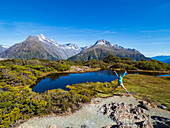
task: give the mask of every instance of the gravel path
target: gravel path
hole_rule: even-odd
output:
[[[138,100],[135,98],[131,96],[130,97],[122,96],[123,97],[117,96],[112,96],[114,97],[104,98],[96,98],[92,100],[91,104],[86,104],[78,111],[70,115],[66,116],[49,116],[40,118],[38,117],[33,118],[27,121],[20,125],[20,126],[24,128],[28,128],[31,126],[33,126],[35,128],[47,128],[47,126],[51,125],[55,125],[58,127],[56,128],[65,127],[69,127],[80,128],[81,125],[86,125],[90,128],[99,128],[110,125],[115,125],[116,123],[110,119],[105,115],[99,112],[99,106],[100,108],[103,104],[110,103],[111,101],[119,103],[123,102],[128,105],[128,104],[139,105]],[[150,107],[150,111],[146,111],[146,113],[148,113],[150,115],[151,121],[155,126],[156,128],[161,122],[163,126],[170,118],[170,112],[156,108],[154,108]]]

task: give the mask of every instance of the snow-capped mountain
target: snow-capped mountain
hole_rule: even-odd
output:
[[[24,41],[20,43],[16,44],[11,47],[0,53],[0,58],[11,58],[28,59],[37,58],[41,59],[58,60],[62,59],[79,60],[101,59],[106,56],[110,53],[119,57],[129,57],[133,59],[134,60],[148,59],[142,54],[138,51],[134,49],[124,48],[115,44],[110,43],[109,41],[103,40],[98,40],[94,45],[81,48],[76,45],[71,43],[65,44],[59,44],[52,39],[47,38],[42,34],[35,36],[30,36]]]
[[[20,43],[14,45],[1,53],[0,56],[2,58],[12,58],[29,59],[35,58],[44,59],[57,60],[62,59],[66,59],[74,55],[79,53],[82,49],[80,48],[76,45],[69,43],[71,44],[67,44],[61,45],[56,42],[52,39],[47,38],[42,34],[35,36],[30,36],[24,41]]]
[[[1,45],[0,46],[0,53],[8,48],[9,48],[9,47]]]
[[[76,45],[71,43],[67,44],[65,44],[61,45],[56,42],[52,39],[47,38],[42,34],[41,34],[37,36],[39,41],[44,44],[41,45],[44,45],[45,48],[49,48],[50,50],[54,51],[59,54],[60,54],[61,58],[62,59],[66,59],[74,55],[79,53],[82,49],[80,48]],[[51,52],[47,49],[45,49],[49,52]]]

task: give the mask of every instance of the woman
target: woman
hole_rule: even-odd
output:
[[[127,93],[128,95],[129,93],[125,87],[124,88],[123,81],[122,80],[124,76],[127,72],[125,70],[125,72],[121,77],[121,74],[118,75],[116,71],[113,72],[116,74],[116,75],[118,79],[118,83],[116,87],[112,90],[110,91],[113,92],[117,87],[121,86]]]

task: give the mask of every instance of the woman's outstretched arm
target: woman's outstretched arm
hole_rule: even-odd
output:
[[[116,71],[113,72],[115,73],[117,77],[119,77]]]
[[[122,76],[122,78],[126,75],[127,71],[125,71],[125,72]]]

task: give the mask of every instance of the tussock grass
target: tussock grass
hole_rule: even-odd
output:
[[[155,102],[156,101],[166,105],[169,109],[170,107],[170,80],[166,78],[162,77],[151,76],[143,75],[136,75],[132,74],[127,76],[124,78],[124,84],[129,91],[136,94],[137,95],[142,97],[147,100]]]
[[[161,104],[163,104],[170,108],[170,81],[169,77],[161,77],[142,75],[131,74],[124,77],[124,85],[132,95],[133,95],[137,98],[142,99],[144,99],[152,103]],[[75,84],[71,86],[68,86],[69,89],[76,91],[83,90],[87,90],[92,92],[95,93],[94,97],[109,97],[113,95],[121,94],[122,92],[126,92],[120,87],[118,87],[114,92],[112,95],[110,91],[117,85],[117,80],[115,80],[110,83],[106,82],[105,83],[95,82],[97,83],[90,82],[78,84]]]

